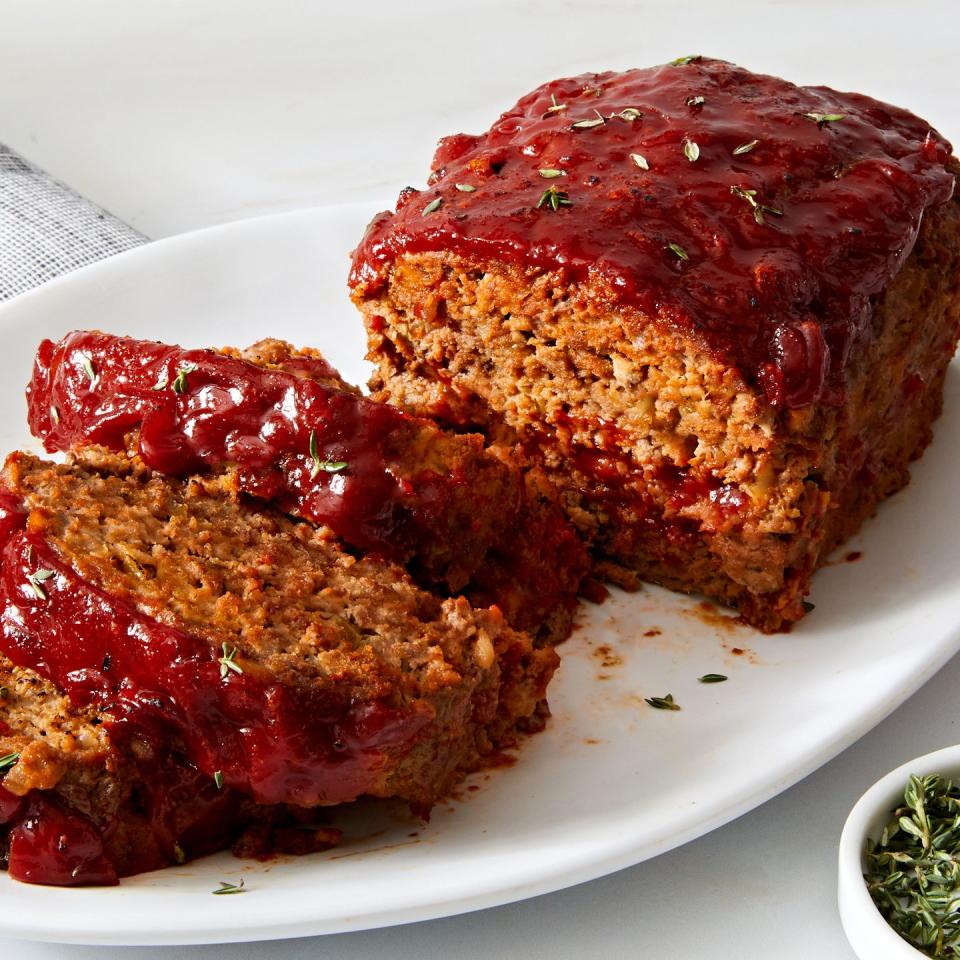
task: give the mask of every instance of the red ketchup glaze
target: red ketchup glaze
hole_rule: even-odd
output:
[[[852,343],[867,332],[871,296],[879,293],[912,251],[925,208],[951,198],[955,178],[945,168],[952,146],[924,121],[906,111],[858,94],[795,85],[716,60],[696,57],[690,62],[619,73],[588,74],[547,83],[523,98],[482,136],[455,135],[440,141],[428,190],[404,190],[394,212],[376,216],[354,254],[350,285],[369,296],[384,286],[393,260],[404,253],[447,250],[482,261],[491,259],[538,269],[560,269],[570,281],[598,280],[612,300],[665,316],[672,325],[694,333],[706,347],[760,385],[773,405],[797,407],[816,402],[841,403],[844,365]],[[539,202],[548,188],[563,192],[554,205]],[[543,179],[540,169],[564,171],[564,176]]]
[[[11,822],[21,811],[23,802],[21,798],[11,793],[0,785],[0,826],[3,826]]]
[[[116,869],[105,853],[103,839],[96,827],[76,811],[68,811],[47,797],[33,795],[26,800],[26,812],[9,833],[8,870],[12,878],[24,882],[63,886],[100,885],[114,885],[119,881]]]
[[[255,664],[241,665],[242,673],[220,670],[220,653],[201,638],[143,616],[126,603],[81,580],[39,537],[18,531],[3,548],[0,566],[0,646],[13,663],[31,668],[63,689],[77,705],[94,704],[111,714],[113,728],[121,739],[135,735],[159,743],[182,742],[188,759],[210,779],[220,770],[226,783],[262,803],[325,804],[349,801],[373,788],[386,750],[407,748],[432,718],[432,709],[416,703],[399,710],[377,700],[350,699],[336,691],[282,684]],[[36,595],[27,578],[39,569],[54,571],[43,583],[43,599]]]
[[[397,409],[323,385],[304,375],[329,376],[329,365],[307,359],[291,362],[286,370],[267,369],[207,350],[194,350],[92,332],[74,332],[58,343],[44,341],[38,350],[33,377],[27,391],[30,429],[52,453],[86,442],[123,450],[125,435],[139,427],[139,453],[149,467],[168,474],[184,475],[208,466],[234,462],[239,467],[241,489],[309,520],[326,524],[352,545],[391,559],[405,560],[421,545],[429,545],[448,530],[446,518],[454,493],[467,481],[455,468],[441,474],[424,468],[416,476],[400,475],[390,447],[415,421]],[[311,433],[319,461],[348,464],[340,470],[315,470],[311,451]]]

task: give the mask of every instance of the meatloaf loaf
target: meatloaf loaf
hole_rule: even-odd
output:
[[[949,143],[922,119],[863,95],[793,84],[701,56],[650,69],[583,75],[546,84],[524,97],[481,136],[454,135],[440,142],[427,190],[404,189],[394,211],[376,216],[355,251],[349,285],[367,324],[374,394],[418,415],[480,429],[514,456],[543,466],[562,492],[567,512],[610,570],[725,600],[762,631],[784,630],[803,615],[812,572],[889,495],[908,482],[908,463],[928,445],[960,326],[960,203],[952,198],[957,167]]]
[[[400,798],[426,808],[494,750],[515,742],[517,731],[542,724],[544,692],[557,662],[552,648],[535,649],[529,635],[511,630],[497,609],[475,609],[462,597],[443,601],[417,587],[400,567],[385,561],[349,555],[325,530],[232,499],[224,475],[179,480],[152,473],[124,456],[93,449],[59,467],[22,453],[9,456],[3,475],[0,569],[0,653],[21,668],[31,669],[68,696],[75,707],[109,714],[111,727],[165,749],[171,744],[207,779],[263,804],[329,805],[365,795]]]
[[[39,348],[28,394],[30,427],[51,452],[92,445],[129,453],[154,470],[180,477],[202,469],[226,473],[238,494],[251,495],[330,529],[349,544],[369,554],[406,564],[418,581],[446,592],[464,590],[481,605],[497,604],[513,625],[555,643],[569,632],[577,591],[590,562],[576,532],[531,473],[523,476],[484,450],[483,436],[446,433],[431,422],[362,397],[318,354],[268,339],[244,351],[195,350],[81,330]]]

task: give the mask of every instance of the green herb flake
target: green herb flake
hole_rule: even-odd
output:
[[[19,761],[20,757],[19,752],[13,752],[1,757],[0,758],[0,773],[4,773],[14,766]]]
[[[628,122],[632,122],[642,118],[643,116],[642,112],[638,109],[633,107],[626,107],[617,114],[612,115],[611,118],[616,117]]]
[[[81,353],[79,357],[82,369],[88,380],[92,386],[97,380],[97,374],[91,359],[89,355]]]
[[[692,163],[697,161],[700,156],[700,148],[696,142],[688,139],[684,139],[683,144],[683,151],[686,158]]]
[[[164,391],[169,385],[169,374],[164,370],[159,376],[157,381],[151,389],[156,392]]]
[[[213,895],[229,895],[246,893],[244,878],[241,878],[239,884],[235,884],[221,881],[218,889],[212,891]]]
[[[777,216],[783,216],[783,211],[765,204],[759,203],[757,199],[758,190],[746,188],[734,185],[729,189],[733,195],[748,202],[752,208],[755,221],[762,226],[765,222],[765,214],[769,214]]]
[[[41,600],[47,600],[47,595],[41,584],[45,582],[54,576],[54,571],[47,569],[40,569],[27,576],[27,582],[30,587],[37,598]]]
[[[732,153],[734,156],[738,156],[746,154],[750,152],[758,145],[760,141],[755,139],[739,145],[733,149]]]
[[[173,846],[173,853],[176,864],[183,865],[186,861],[186,855],[182,847],[179,843],[175,842]]]
[[[705,102],[705,97],[701,95],[697,95],[689,98],[686,101],[686,105],[689,107],[697,107],[703,105]]]
[[[667,243],[667,248],[672,252],[680,259],[684,261],[689,261],[690,257],[683,247],[674,242]]]
[[[442,204],[442,197],[437,197],[426,205],[423,210],[421,215],[426,216],[438,210]]]
[[[797,115],[816,123],[821,130],[827,125],[844,119],[846,115],[835,113],[825,113],[807,112],[809,113],[798,112]]]
[[[348,466],[348,461],[335,461],[328,459],[321,459],[319,455],[315,429],[310,432],[309,445],[309,452],[313,462],[311,470],[311,479],[314,479],[322,472],[336,473],[344,469]]]
[[[543,178],[550,179],[566,176],[566,172],[564,170],[552,168],[543,168],[538,170],[539,175]]]
[[[864,855],[864,878],[869,892],[881,915],[899,936],[929,957],[960,958],[960,913],[956,910],[960,897],[960,786],[936,774],[910,777],[903,791],[903,803],[894,809],[878,840],[867,839]]]
[[[196,371],[197,367],[195,365],[187,363],[180,367],[172,384],[172,388],[174,392],[180,395],[186,393],[188,386],[187,376]]]
[[[709,673],[698,678],[698,682],[706,684],[710,684],[724,682],[728,680],[727,676],[719,674]]]
[[[679,57],[669,62],[668,65],[679,66],[685,66],[698,61],[702,60],[702,55],[688,55]]]
[[[220,665],[220,673],[221,679],[226,679],[230,671],[240,674],[244,671],[236,661],[238,651],[238,647],[228,649],[228,645],[225,641],[222,645],[222,651],[223,655],[217,660]]]
[[[643,155],[636,153],[631,153],[630,158],[636,166],[643,170],[647,171],[650,169],[648,161]]]
[[[475,192],[477,188],[474,185],[457,183],[455,186],[456,189],[461,192],[470,193]]]
[[[215,785],[218,790],[222,790],[224,786],[224,773],[220,770],[215,771],[213,778]]]
[[[655,697],[645,698],[645,702],[650,706],[656,709],[674,711],[678,711],[682,709],[674,700],[672,694],[668,694],[663,697]]]
[[[547,207],[555,211],[564,206],[572,206],[572,202],[570,201],[566,192],[558,190],[554,187],[548,187],[540,197],[536,205],[536,209]]]

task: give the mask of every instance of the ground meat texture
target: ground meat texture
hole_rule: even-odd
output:
[[[40,346],[28,394],[31,428],[51,451],[96,446],[126,451],[156,471],[181,476],[200,470],[228,475],[236,493],[255,497],[312,522],[328,526],[343,540],[368,554],[403,563],[419,582],[442,593],[463,592],[483,605],[498,604],[514,626],[554,643],[568,635],[578,588],[589,560],[562,511],[536,480],[484,450],[484,437],[443,431],[433,423],[359,396],[315,350],[298,350],[277,340],[265,340],[245,350],[191,350],[82,330]]]
[[[552,649],[535,650],[529,635],[511,630],[497,609],[475,609],[463,598],[441,600],[417,587],[398,565],[346,553],[329,532],[233,499],[226,476],[176,480],[153,474],[128,458],[98,451],[88,464],[77,458],[60,467],[24,454],[10,455],[4,473],[4,545],[0,578],[3,597],[3,653],[20,666],[35,669],[81,704],[108,710],[118,725],[155,746],[174,741],[199,772],[263,803],[288,803],[305,807],[343,802],[361,795],[401,798],[426,808],[492,752],[515,742],[518,727],[533,724],[557,661]]]
[[[628,584],[635,576],[724,600],[762,631],[783,630],[802,617],[811,575],[832,548],[856,531],[878,502],[908,482],[908,463],[928,445],[960,327],[960,204],[950,197],[957,168],[946,142],[917,117],[862,96],[794,85],[702,57],[648,71],[589,75],[548,84],[524,98],[482,137],[449,138],[440,145],[428,196],[443,199],[433,212],[421,216],[417,192],[403,194],[395,213],[377,216],[358,247],[351,275],[352,294],[367,324],[374,396],[446,424],[483,429],[494,447],[544,470],[607,574]]]

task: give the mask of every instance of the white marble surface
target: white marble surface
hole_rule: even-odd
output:
[[[304,205],[374,198],[390,204],[400,186],[422,182],[436,137],[457,130],[479,131],[519,95],[546,78],[588,70],[652,64],[686,53],[711,53],[798,81],[858,89],[912,108],[960,142],[960,104],[953,65],[960,42],[960,15],[955,1],[743,2],[616,0],[532,2],[335,4],[302,0],[137,0],[1,0],[0,5],[0,138],[152,237]],[[239,960],[314,958],[550,957],[799,958],[850,960],[835,909],[835,853],[840,829],[850,805],[875,778],[909,758],[955,741],[960,661],[955,661],[859,744],[788,792],[725,828],[660,858],[590,884],[496,910],[406,927],[284,943],[169,949],[80,948],[0,943],[0,952],[24,960],[90,960],[120,955],[155,960],[191,957]]]

